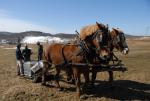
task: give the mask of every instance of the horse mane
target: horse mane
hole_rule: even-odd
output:
[[[112,28],[111,32],[109,33],[111,33],[111,37],[115,37],[117,35],[115,34],[124,33],[123,31],[118,28]]]
[[[119,32],[119,33],[123,33],[123,31],[119,28],[113,28],[111,29]]]
[[[100,27],[96,24],[92,24],[94,25],[89,25],[82,28],[81,28],[79,37],[83,40],[87,38],[86,37],[91,35],[95,33],[96,31],[100,29]],[[105,26],[101,24],[98,25],[101,25],[103,27]]]

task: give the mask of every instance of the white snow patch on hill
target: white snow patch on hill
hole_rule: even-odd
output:
[[[68,41],[67,39],[62,39],[58,37],[44,36],[26,36],[22,41],[22,43],[35,44],[38,42],[45,43],[51,43],[55,42],[60,43]]]

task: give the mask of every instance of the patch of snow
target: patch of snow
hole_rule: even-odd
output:
[[[3,48],[5,46],[0,46],[0,48]]]
[[[18,47],[14,47],[8,48],[10,47],[6,47],[2,49],[9,49],[7,50],[12,49],[16,49]],[[21,46],[20,50],[21,49],[22,50],[26,48]],[[28,48],[31,49],[33,48]]]
[[[22,41],[22,43],[35,44],[38,42],[45,43],[51,43],[55,42],[60,43],[68,41],[67,39],[62,39],[58,37],[44,36],[26,36]]]
[[[13,48],[2,48],[4,49],[8,49],[8,50],[12,49],[16,49],[16,47],[11,47]]]
[[[135,39],[142,40],[149,40],[150,38],[149,36],[145,36],[143,37],[137,38]]]

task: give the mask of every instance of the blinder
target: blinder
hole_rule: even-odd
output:
[[[97,42],[98,43],[100,48],[104,47],[108,45],[108,39],[109,41],[108,33],[101,30],[98,30],[93,38],[95,38]]]
[[[109,39],[109,34],[105,31],[99,30],[93,35],[92,39],[96,38],[95,39],[98,44],[98,47],[95,47],[94,49],[97,55],[98,54],[99,54],[102,48],[107,48]],[[101,61],[101,59],[104,60],[106,60],[101,58],[105,58],[100,55],[102,54],[98,55],[98,57]]]
[[[119,47],[123,49],[124,48],[128,48],[127,44],[126,43],[124,33],[120,32],[119,32],[115,39],[113,40],[113,44],[118,45],[119,45]]]
[[[89,46],[82,41],[84,40],[80,40],[80,43],[82,50],[86,50],[87,49],[92,51],[93,54],[93,50],[96,54],[95,55],[99,57],[100,59],[99,54],[101,50],[101,48],[106,48],[104,47],[108,45],[108,41],[109,39],[108,34],[106,30],[98,30],[91,35],[92,36],[87,37],[86,41],[91,40],[95,40],[98,45],[98,47],[94,46],[92,47],[88,47]],[[86,52],[86,51],[83,52],[89,54],[89,51]],[[86,46],[87,46],[87,47],[83,47]]]

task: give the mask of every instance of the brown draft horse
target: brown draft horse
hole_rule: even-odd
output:
[[[111,53],[113,53],[113,51],[115,48],[121,52],[122,54],[127,55],[129,53],[129,49],[127,44],[126,39],[124,32],[117,28],[118,29],[112,28],[112,31],[110,32],[111,46],[110,44],[111,48]],[[111,71],[109,71],[109,81],[112,82],[113,80],[113,72]]]
[[[103,35],[107,34],[108,30],[103,24],[96,23],[95,25],[92,25],[84,27],[80,33],[84,33],[85,34],[81,36],[82,42],[79,43],[82,43],[83,41],[84,40],[86,44],[66,44],[68,45],[60,44],[56,43],[49,45],[45,51],[45,58],[48,62],[51,67],[55,67],[56,69],[56,73],[55,77],[56,85],[57,88],[60,88],[59,81],[58,77],[59,77],[60,72],[64,67],[69,68],[70,66],[72,70],[73,78],[75,79],[77,94],[79,97],[81,92],[80,87],[80,76],[82,72],[85,78],[85,83],[86,85],[89,81],[89,68],[85,66],[79,67],[75,65],[68,65],[69,63],[73,64],[80,63],[92,63],[93,59],[98,55],[103,56],[103,52],[105,56],[109,52],[105,52],[108,50],[102,49],[100,47],[100,42],[101,41],[97,40],[101,38],[101,35]],[[42,79],[42,84],[46,85],[45,75],[46,77],[46,71],[47,71],[49,67],[47,66],[43,68]]]
[[[110,58],[107,60],[112,60],[113,56],[113,50],[116,49],[123,53],[124,55],[128,54],[129,50],[126,40],[124,32],[118,29],[112,28],[112,30],[113,31],[109,32],[109,43],[110,53],[108,57]],[[96,78],[97,73],[97,69],[95,69],[97,68],[93,69],[92,76],[92,82],[93,84]],[[108,71],[109,75],[109,81],[112,82],[113,80],[113,71]],[[108,62],[109,64],[109,61]]]

